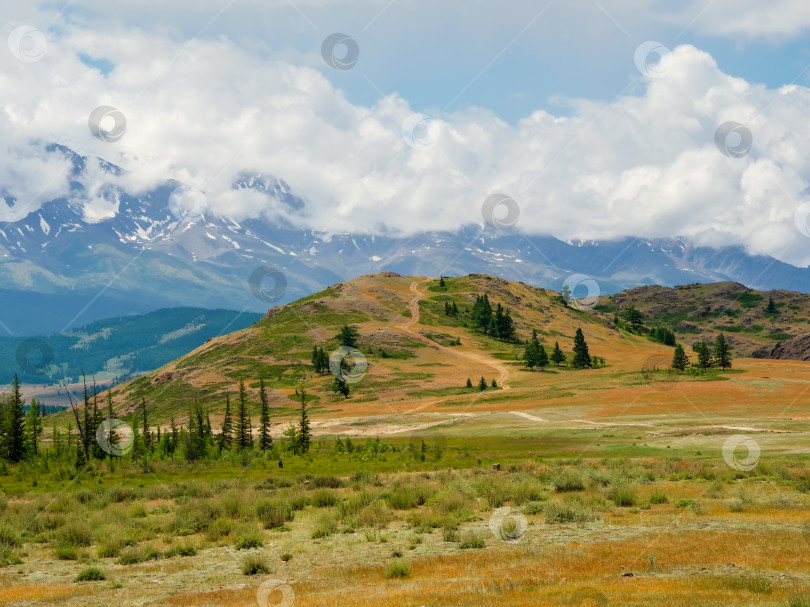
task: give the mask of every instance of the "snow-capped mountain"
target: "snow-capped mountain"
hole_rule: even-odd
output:
[[[412,275],[454,275],[482,272],[557,290],[573,272],[595,277],[603,294],[645,284],[667,285],[734,280],[759,289],[780,288],[810,292],[810,272],[766,257],[749,255],[740,247],[717,249],[693,246],[682,240],[624,240],[616,242],[563,242],[550,236],[530,236],[473,225],[461,227],[457,232],[426,232],[406,237],[314,233],[293,228],[289,223],[251,219],[239,222],[210,214],[195,192],[172,180],[143,195],[135,196],[112,186],[93,195],[107,201],[113,212],[102,218],[87,215],[89,197],[81,178],[90,161],[113,176],[122,171],[116,165],[79,156],[67,148],[55,145],[47,149],[64,154],[73,164],[70,195],[46,203],[17,222],[0,224],[0,300],[3,304],[0,330],[15,335],[56,332],[101,318],[140,313],[171,306],[219,307],[260,311],[278,303],[286,303],[340,281],[371,272],[392,271]],[[248,188],[267,198],[267,205],[288,214],[306,213],[306,203],[282,180],[267,174],[242,173],[233,183],[233,189]],[[265,266],[277,268],[287,281],[269,296],[256,295],[257,268]],[[5,199],[12,208],[17,201]]]

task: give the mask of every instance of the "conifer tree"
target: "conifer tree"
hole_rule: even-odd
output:
[[[26,438],[25,437],[25,418],[23,410],[23,400],[17,375],[15,374],[12,385],[12,390],[6,406],[6,424],[5,441],[6,458],[11,462],[19,462],[24,458]]]
[[[108,428],[106,440],[109,447],[109,457],[111,461],[113,458],[113,451],[117,444],[119,443],[120,439],[112,423],[113,417],[113,410],[112,389],[107,390],[107,414]]]
[[[466,387],[468,388],[472,388],[473,386],[470,378],[467,378]]]
[[[236,440],[238,449],[252,449],[253,445],[252,429],[247,400],[247,393],[243,380],[240,380],[239,387],[237,417]]]
[[[731,350],[722,332],[716,336],[714,352],[716,365],[721,367],[722,371],[732,367],[731,356]]]
[[[713,366],[713,361],[712,354],[707,344],[703,342],[699,342],[693,346],[694,351],[698,354],[698,364],[699,368],[705,371]]]
[[[677,344],[674,351],[672,363],[671,367],[681,372],[682,372],[690,365],[689,361],[688,356],[685,352],[683,347],[681,344]]]
[[[533,371],[534,367],[538,365],[539,347],[539,342],[537,338],[537,333],[535,329],[533,329],[532,338],[526,344],[523,355],[525,366]]]
[[[549,358],[543,345],[541,343],[538,347],[538,353],[536,362],[538,367],[542,370],[549,364]]]
[[[581,328],[578,328],[574,338],[574,356],[572,362],[573,367],[579,369],[588,368],[592,366],[592,360]]]
[[[348,325],[344,325],[341,329],[336,338],[342,346],[356,348],[358,343],[359,333],[357,329]]]
[[[147,406],[144,398],[141,402],[141,407],[143,427],[143,435],[144,457],[152,452],[154,447],[152,434],[150,428],[148,420]]]
[[[300,423],[298,437],[301,453],[307,453],[310,447],[311,441],[311,433],[306,401],[306,394],[305,389],[302,385],[300,392],[301,396],[301,404]]]
[[[555,345],[550,357],[551,361],[557,366],[566,361],[566,357],[560,348],[558,342],[555,341]]]
[[[479,390],[483,391],[487,389],[487,383],[484,377],[482,376],[479,381],[478,388],[479,386]]]
[[[260,423],[259,446],[262,452],[268,451],[272,446],[272,438],[270,432],[270,416],[269,405],[263,378],[260,378]]]
[[[133,458],[136,460],[144,457],[144,448],[139,429],[139,424],[137,416],[133,414],[131,425],[132,433],[133,437],[132,450],[131,450]]]
[[[342,395],[348,399],[350,395],[350,388],[348,383],[335,377],[335,379],[332,386],[332,390],[337,393]]]
[[[220,454],[224,451],[230,450],[232,445],[233,436],[232,435],[232,424],[229,393],[230,392],[226,391],[226,407],[220,434],[219,437],[219,448]]]
[[[27,417],[26,428],[28,435],[29,452],[35,459],[39,453],[39,441],[42,434],[42,420],[40,414],[40,408],[38,403],[34,397],[32,397],[30,406]]]
[[[768,303],[766,309],[766,314],[773,314],[777,313],[778,310],[773,299],[772,294],[769,294],[769,298]]]

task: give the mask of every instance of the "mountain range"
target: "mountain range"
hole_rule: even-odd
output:
[[[810,272],[765,256],[751,256],[741,247],[715,248],[696,246],[684,239],[627,238],[617,241],[562,241],[549,235],[526,235],[516,231],[499,231],[485,224],[461,226],[456,232],[425,232],[409,236],[326,233],[297,228],[287,220],[250,219],[238,221],[204,212],[183,216],[172,202],[182,185],[172,179],[143,194],[133,195],[113,185],[92,194],[106,199],[115,212],[104,218],[88,216],[87,207],[91,197],[82,177],[91,169],[117,175],[123,170],[103,160],[85,157],[55,143],[46,147],[47,154],[62,154],[72,163],[71,188],[67,196],[51,200],[19,220],[0,225],[0,299],[4,303],[0,329],[11,335],[58,333],[106,317],[145,313],[159,308],[189,306],[263,312],[272,305],[287,303],[330,285],[363,274],[390,270],[405,275],[459,275],[480,272],[557,290],[574,273],[594,278],[602,295],[642,286],[734,281],[759,290],[782,289],[810,293]],[[267,197],[267,209],[282,209],[284,217],[306,219],[308,204],[279,177],[244,172],[232,184],[233,189],[248,188]],[[13,209],[18,202],[6,196],[5,201]]]

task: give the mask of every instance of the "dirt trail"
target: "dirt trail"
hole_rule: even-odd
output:
[[[419,340],[438,348],[451,356],[459,356],[490,367],[496,370],[498,373],[496,380],[499,386],[505,391],[509,390],[510,386],[506,383],[509,377],[509,371],[507,366],[498,362],[487,356],[469,352],[462,351],[457,348],[448,347],[430,340],[419,333],[413,328],[420,320],[419,302],[425,299],[424,292],[419,291],[417,287],[421,282],[415,281],[410,285],[410,290],[415,295],[409,304],[409,309],[411,313],[411,318],[406,320],[401,326],[403,330]]]

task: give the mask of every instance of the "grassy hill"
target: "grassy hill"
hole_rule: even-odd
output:
[[[618,294],[601,297],[596,310],[612,316],[621,315],[632,305],[645,314],[647,326],[663,325],[672,328],[680,341],[690,345],[697,341],[712,341],[718,332],[723,332],[740,356],[750,356],[753,351],[763,347],[773,347],[775,342],[810,333],[810,297],[805,294],[780,290],[770,292],[753,290],[733,281],[710,284],[692,284],[674,287],[648,286],[631,289]],[[770,313],[766,310],[771,296],[776,310]]]
[[[763,302],[728,283],[673,289],[647,288],[608,298],[596,310],[578,311],[566,306],[558,293],[484,275],[449,278],[443,288],[436,279],[386,273],[363,276],[286,305],[273,308],[255,325],[208,341],[187,354],[114,390],[118,416],[130,415],[141,400],[147,401],[154,422],[165,424],[172,415],[182,424],[192,403],[198,400],[211,414],[215,426],[221,419],[227,390],[234,394],[240,380],[245,380],[254,415],[258,413],[258,378],[265,378],[274,421],[283,422],[296,418],[298,406],[297,387],[304,384],[317,434],[357,433],[374,435],[436,427],[446,434],[459,427],[484,429],[493,414],[532,411],[529,416],[563,428],[582,427],[624,414],[630,423],[663,410],[673,412],[694,410],[688,401],[743,411],[746,406],[764,409],[790,400],[796,387],[789,382],[789,366],[775,368],[767,361],[736,361],[733,371],[678,375],[669,370],[673,348],[615,326],[614,315],[633,302],[648,315],[648,326],[662,321],[675,327],[678,340],[688,342],[711,332],[719,316],[709,316],[697,330],[688,330],[695,309],[731,309],[739,324],[760,311],[750,305]],[[347,400],[332,391],[332,374],[316,374],[309,362],[313,345],[322,346],[327,353],[338,347],[336,335],[345,323],[359,329],[359,347],[370,367]],[[557,341],[570,360],[575,329],[582,328],[592,354],[605,360],[604,367],[580,371],[567,365],[529,372],[522,362],[523,344],[534,328],[549,353]],[[520,340],[511,344],[488,337],[474,327],[469,313],[477,295],[487,294],[493,306],[499,303],[511,310]],[[775,293],[781,318],[794,317],[790,306],[805,296]],[[763,398],[754,395],[765,377],[772,387]],[[489,385],[494,378],[498,387],[480,391],[476,385],[482,376]],[[455,302],[459,316],[445,315],[445,302]],[[735,357],[748,353],[735,343]],[[471,378],[474,388],[465,388],[467,378]],[[517,416],[506,415],[511,426]],[[734,343],[740,333],[729,333]],[[676,384],[683,390],[668,390]]]

